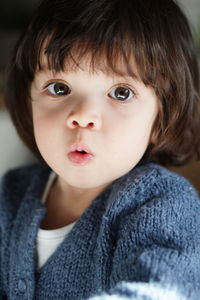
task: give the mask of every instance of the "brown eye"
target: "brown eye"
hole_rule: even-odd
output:
[[[118,86],[114,88],[113,88],[111,92],[110,91],[109,96],[115,99],[122,101],[126,101],[133,97],[134,95],[134,93],[130,88],[122,86]]]
[[[47,87],[47,89],[49,93],[54,95],[57,96],[61,96],[70,94],[71,91],[69,87],[65,84],[61,82],[53,82],[55,83],[50,83]]]

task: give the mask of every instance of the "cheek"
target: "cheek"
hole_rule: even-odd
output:
[[[33,123],[34,127],[37,132],[40,131],[42,132],[46,130],[49,131],[49,135],[52,130],[58,126],[59,126],[62,119],[61,117],[61,113],[57,110],[50,108],[43,107],[42,105],[36,104],[34,105],[32,105]]]
[[[107,137],[106,144],[109,146],[108,153],[112,153],[112,157],[113,163],[124,164],[128,164],[133,163],[133,165],[139,161],[142,157],[146,150],[150,142],[152,129],[155,117],[156,114],[152,114],[150,118],[148,113],[144,114],[134,114],[129,118],[124,119],[115,123],[115,125]]]
[[[116,121],[114,126],[112,126],[113,130],[111,131],[110,132],[110,140],[113,142],[118,144],[122,146],[131,145],[131,144],[137,146],[135,147],[139,147],[139,144],[136,142],[140,142],[143,144],[148,144],[150,139],[152,129],[154,121],[154,117],[150,118],[146,115],[141,115],[137,114],[139,115],[133,115],[129,118],[128,118]]]
[[[55,136],[54,131],[56,128],[51,114],[47,113],[45,113],[41,110],[36,107],[33,107],[32,112],[33,110],[33,123],[35,139],[38,147],[41,152],[45,151],[48,146],[48,149],[50,144],[52,146],[56,143],[54,142],[53,144],[53,138],[55,141]]]

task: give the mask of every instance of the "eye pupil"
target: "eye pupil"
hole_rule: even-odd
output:
[[[56,83],[54,86],[54,90],[56,95],[64,95],[68,94],[70,90],[69,87],[68,87],[65,85],[61,83]]]
[[[116,87],[115,93],[115,97],[120,100],[125,100],[129,97],[130,93],[130,90],[124,87],[118,87],[117,89]]]

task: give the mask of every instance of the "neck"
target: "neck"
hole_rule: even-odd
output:
[[[55,183],[55,189],[56,193],[58,193],[60,197],[66,204],[69,203],[79,206],[83,206],[88,207],[91,203],[100,193],[104,191],[109,184],[108,183],[106,184],[95,187],[87,188],[81,188],[72,186],[66,183],[62,178],[58,178],[56,182]]]
[[[48,195],[46,203],[47,213],[42,223],[42,229],[54,229],[68,225],[79,219],[85,210],[99,194],[105,190],[108,184],[93,188],[88,189],[84,189],[70,186],[65,182],[62,179],[58,178],[52,186]]]

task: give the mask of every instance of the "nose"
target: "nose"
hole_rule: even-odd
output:
[[[77,128],[85,128],[94,130],[98,130],[101,128],[102,124],[101,114],[100,111],[97,111],[97,107],[93,109],[92,108],[82,107],[85,105],[80,105],[68,115],[67,120],[67,125],[70,129]]]

